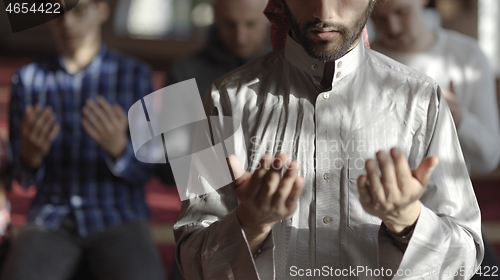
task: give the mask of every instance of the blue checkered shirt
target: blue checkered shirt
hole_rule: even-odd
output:
[[[10,104],[10,139],[12,144],[14,160],[14,176],[22,186],[36,185],[38,191],[27,216],[28,221],[45,227],[52,230],[57,230],[65,216],[70,213],[74,214],[80,236],[84,236],[127,221],[148,218],[149,211],[145,201],[143,185],[152,175],[153,170],[151,165],[136,161],[130,141],[124,153],[114,162],[85,131],[81,125],[82,109],[88,99],[96,100],[97,95],[103,96],[110,103],[118,102],[126,112],[133,103],[152,92],[151,73],[149,67],[139,61],[112,50],[103,45],[98,54],[86,68],[73,75],[68,73],[63,66],[61,58],[55,54],[41,58],[21,68],[12,78],[12,96]],[[26,104],[36,105],[51,106],[56,115],[56,120],[60,125],[61,129],[42,165],[35,171],[30,170],[20,161],[20,125]]]

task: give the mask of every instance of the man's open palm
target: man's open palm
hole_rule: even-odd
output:
[[[297,202],[301,194],[304,187],[304,179],[297,174],[300,168],[298,163],[293,160],[290,164],[288,155],[281,154],[274,157],[267,153],[260,162],[259,168],[252,174],[248,172],[244,172],[240,161],[234,156],[230,156],[229,162],[236,179],[233,185],[237,196],[240,202],[238,209],[238,217],[241,223],[244,228],[266,228],[270,229],[276,222],[292,217],[297,207]],[[283,169],[286,169],[284,176],[281,175]]]
[[[394,232],[400,232],[406,227],[415,223],[420,213],[420,204],[419,200],[424,192],[432,173],[438,162],[438,157],[428,157],[424,159],[416,170],[412,171],[409,166],[406,158],[399,148],[393,148],[390,153],[392,162],[386,152],[380,151],[376,154],[378,165],[378,169],[375,160],[367,160],[365,164],[367,175],[363,175],[359,177],[357,183],[360,196],[360,202],[366,212],[380,218],[388,228]],[[378,171],[380,168],[380,176]]]

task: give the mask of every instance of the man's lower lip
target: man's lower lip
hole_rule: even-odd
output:
[[[334,39],[339,33],[338,31],[325,32],[313,31],[311,32],[313,35],[313,36],[320,40],[329,41]]]

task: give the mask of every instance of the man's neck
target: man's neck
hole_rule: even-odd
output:
[[[325,65],[323,74],[323,78],[321,82],[321,84],[325,89],[329,90],[331,89],[335,71],[335,60],[330,60],[325,62]],[[344,55],[345,55],[351,51],[361,42],[361,38],[354,43]]]
[[[325,89],[330,90],[332,87],[333,77],[335,70],[335,61],[333,60],[329,60],[331,61],[327,61],[325,64],[323,75],[323,80],[322,78],[321,84]]]
[[[335,71],[335,60],[328,60],[330,61],[325,61],[325,65],[322,79],[321,84],[325,89],[330,90],[332,87],[333,78]],[[362,42],[361,35],[360,38],[353,44],[352,45],[344,55],[344,56],[351,51],[359,44]],[[293,38],[292,39],[299,43],[294,32],[292,30],[289,35]]]
[[[61,53],[63,60],[64,66],[67,72],[71,74],[74,74],[78,72],[88,66],[99,52],[101,45],[101,40],[95,40],[94,42],[86,44],[73,50],[68,51]]]

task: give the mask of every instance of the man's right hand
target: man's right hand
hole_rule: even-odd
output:
[[[49,151],[52,143],[59,133],[60,127],[59,125],[55,123],[55,115],[49,106],[42,109],[40,104],[36,104],[35,107],[28,105],[25,108],[25,113],[23,116],[21,124],[21,150],[20,152],[22,161],[29,167],[33,169],[37,169]]]
[[[255,254],[269,234],[273,226],[278,222],[292,217],[297,208],[297,202],[304,188],[304,179],[297,175],[300,167],[296,161],[292,161],[288,166],[289,158],[286,154],[281,154],[274,157],[267,153],[261,160],[259,168],[252,174],[243,171],[242,165],[236,156],[230,155],[229,160],[234,175],[236,179],[234,183],[235,192],[238,198],[240,203],[237,208],[237,215],[253,254]],[[285,174],[281,176],[283,168],[287,168]]]

